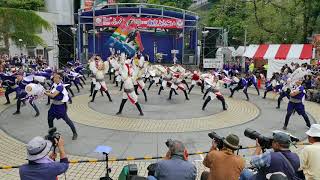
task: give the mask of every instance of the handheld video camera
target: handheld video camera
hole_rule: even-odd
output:
[[[45,139],[51,141],[53,146],[56,146],[56,142],[55,140],[59,141],[61,134],[58,132],[57,131],[56,127],[52,127],[54,128],[50,128],[48,131],[48,135],[45,136]]]
[[[210,132],[212,133],[208,133],[208,136],[212,139],[214,139],[217,144],[217,147],[219,150],[223,148],[223,143],[224,145],[223,141],[224,137],[219,136],[216,132]]]
[[[253,140],[254,140],[258,139],[258,143],[259,143],[262,149],[268,149],[272,148],[272,146],[273,138],[262,135],[256,131],[252,129],[248,128],[244,131],[244,135],[249,138]],[[298,142],[299,140],[298,138],[291,135],[291,134],[285,133],[288,134],[290,137],[292,142]],[[277,133],[282,131],[273,131],[273,133]]]

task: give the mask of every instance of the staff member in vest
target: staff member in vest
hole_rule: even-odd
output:
[[[73,135],[72,140],[76,140],[78,135],[76,131],[76,129],[73,123],[70,119],[67,114],[67,107],[66,102],[68,102],[69,98],[67,90],[66,90],[61,82],[62,78],[62,75],[58,73],[55,73],[53,79],[54,84],[53,85],[53,89],[50,91],[46,91],[45,94],[46,95],[52,99],[53,99],[53,101],[50,108],[48,112],[48,122],[49,128],[55,127],[54,126],[54,122],[53,124],[54,119],[62,119],[68,124],[71,129],[73,133]]]
[[[274,151],[268,151],[262,154],[262,149],[260,145],[257,140],[256,146],[255,155],[251,160],[250,163],[253,167],[257,169],[257,173],[255,174],[251,171],[247,169],[243,170],[240,176],[240,180],[246,180],[248,179],[253,180],[257,180],[266,179],[266,175],[271,173],[280,172],[286,175],[289,180],[293,179],[297,174],[297,172],[300,166],[300,162],[299,158],[297,154],[290,151],[289,148],[291,143],[291,139],[288,134],[281,132],[277,132],[279,133],[274,133],[273,138],[272,147]]]
[[[285,119],[285,123],[283,129],[286,130],[289,122],[289,120],[293,112],[296,111],[299,115],[303,116],[307,126],[309,127],[311,126],[310,121],[305,111],[305,108],[303,102],[302,102],[305,95],[305,91],[303,86],[301,86],[302,82],[301,80],[298,80],[295,82],[296,88],[292,90],[290,94],[290,98],[287,109],[287,113]]]

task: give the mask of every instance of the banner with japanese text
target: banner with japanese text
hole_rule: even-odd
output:
[[[132,19],[138,28],[152,28],[171,29],[182,29],[184,24],[182,19],[164,18],[150,18],[134,17]],[[119,27],[125,17],[117,16],[96,16],[94,22],[95,22],[95,26],[106,27]]]

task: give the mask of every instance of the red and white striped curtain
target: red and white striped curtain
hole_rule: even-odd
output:
[[[313,48],[312,44],[263,44],[259,45],[250,45],[246,50],[246,51],[243,56],[254,59],[268,59],[285,60],[296,59],[305,60],[312,59],[313,52]]]

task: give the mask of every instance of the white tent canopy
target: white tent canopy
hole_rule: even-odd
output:
[[[243,55],[245,57],[251,58],[257,60],[262,59],[266,59],[268,60],[269,70],[268,68],[267,78],[271,78],[273,72],[279,72],[281,68],[283,65],[292,63],[292,62],[301,64],[306,63],[310,64],[309,63],[313,56],[313,48],[312,44],[263,44],[259,45],[251,45],[248,47]]]

